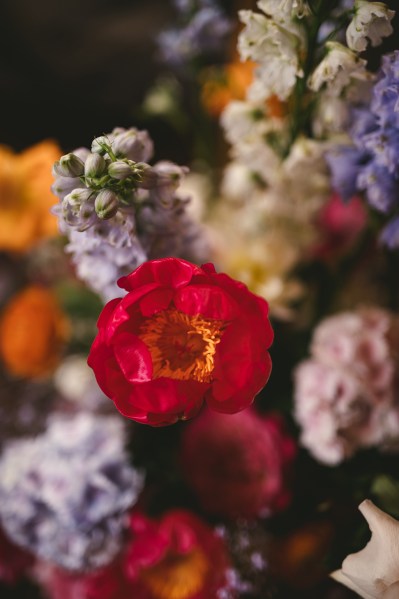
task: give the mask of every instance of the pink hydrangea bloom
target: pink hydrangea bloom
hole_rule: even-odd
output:
[[[302,428],[301,443],[319,460],[332,466],[351,456],[360,448],[388,445],[399,433],[398,378],[395,374],[398,358],[394,351],[398,334],[398,321],[385,310],[373,308],[366,308],[353,312],[343,313],[327,318],[316,328],[311,345],[311,358],[301,363],[295,371],[295,415]]]

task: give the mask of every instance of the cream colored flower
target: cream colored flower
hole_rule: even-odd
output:
[[[365,548],[357,553],[348,556],[344,561],[340,570],[334,572],[331,576],[336,580],[360,595],[363,599],[393,599],[399,597],[399,522],[379,509],[369,500],[365,500],[360,504],[359,509],[369,524],[372,536]]]
[[[339,96],[345,87],[351,83],[352,78],[358,78],[362,79],[367,78],[366,61],[358,57],[357,54],[340,43],[331,41],[326,43],[327,53],[326,55],[313,72],[308,83],[310,89],[317,92],[325,85],[334,95]]]
[[[301,18],[309,13],[310,11],[307,0],[282,0],[278,1],[274,0],[258,0],[258,6],[262,11],[276,19],[285,20],[288,18],[296,17]]]
[[[248,10],[240,10],[239,15],[240,19],[245,26],[239,36],[238,43],[238,49],[242,60],[251,60],[259,64],[258,68],[255,72],[255,80],[249,90],[249,97],[255,101],[263,100],[274,94],[282,100],[287,99],[291,93],[298,77],[304,77],[300,62],[300,56],[304,47],[304,39],[302,29],[295,22],[281,23],[268,16]]]
[[[348,46],[353,50],[359,52],[366,50],[369,39],[373,47],[381,44],[383,38],[393,34],[393,29],[391,22],[396,12],[389,9],[385,3],[379,2],[371,2],[363,0],[356,0],[355,5],[355,14],[346,31],[346,37]]]

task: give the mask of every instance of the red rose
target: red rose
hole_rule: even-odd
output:
[[[206,411],[186,427],[182,440],[183,469],[188,482],[196,493],[203,507],[211,513],[233,518],[241,517],[250,518],[274,513],[286,507],[291,495],[288,480],[296,450],[293,439],[285,432],[282,420],[276,416],[259,416],[253,409],[248,409],[238,414],[227,416]]]
[[[174,510],[169,512],[159,521],[152,521],[140,514],[134,514],[131,520],[132,540],[125,553],[125,574],[131,583],[131,597],[138,599],[208,599],[218,596],[218,591],[227,586],[226,576],[229,563],[223,541],[215,532],[198,518],[186,510]]]
[[[155,426],[169,424],[195,416],[205,399],[212,409],[226,413],[234,413],[250,405],[256,395],[267,382],[271,369],[271,362],[268,350],[274,336],[267,316],[268,308],[266,301],[253,294],[242,284],[223,274],[217,274],[211,263],[200,267],[180,259],[167,258],[147,262],[119,281],[119,285],[128,291],[125,297],[113,300],[106,305],[98,321],[99,331],[91,349],[88,362],[93,369],[100,387],[114,402],[122,414],[137,421]]]

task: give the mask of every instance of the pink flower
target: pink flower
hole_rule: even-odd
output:
[[[318,460],[333,465],[351,456],[360,448],[385,445],[395,434],[394,427],[399,432],[396,400],[398,387],[396,374],[397,358],[394,349],[394,339],[397,335],[398,323],[388,312],[374,307],[341,314],[327,318],[316,328],[311,345],[312,358],[298,365],[295,374],[295,411],[297,419],[302,428],[301,441]]]
[[[154,521],[141,514],[133,514],[131,522],[132,540],[125,554],[125,572],[132,585],[129,597],[136,599],[209,599],[218,596],[218,592],[227,587],[227,571],[229,564],[227,553],[222,540],[212,529],[197,517],[185,510],[172,510],[164,515],[159,521]]]
[[[355,196],[348,202],[344,202],[338,194],[333,193],[328,202],[321,210],[318,216],[316,224],[321,236],[319,243],[313,248],[312,253],[315,257],[324,260],[336,258],[350,250],[356,242],[364,229],[367,221],[367,213],[365,209],[364,204],[360,198]]]
[[[183,467],[187,481],[196,493],[203,507],[209,512],[231,518],[240,517],[249,518],[276,512],[286,507],[290,500],[289,475],[296,451],[295,444],[285,431],[282,420],[276,416],[261,417],[252,409],[248,409],[238,414],[228,416],[206,411],[198,418],[187,426],[183,434],[182,445]]]

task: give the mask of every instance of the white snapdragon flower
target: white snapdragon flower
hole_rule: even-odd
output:
[[[348,102],[344,99],[336,96],[327,91],[320,94],[314,115],[312,125],[312,129],[316,137],[320,138],[324,137],[328,137],[335,134],[340,134],[347,126],[349,122],[349,115],[350,115]]]
[[[393,599],[399,596],[399,522],[379,509],[370,500],[366,500],[358,507],[370,526],[372,537],[367,546],[357,553],[348,556],[344,561],[340,570],[334,572],[331,576],[336,580],[360,595],[363,599]]]
[[[305,42],[302,29],[295,22],[290,22],[287,26],[283,23],[279,23],[267,16],[248,10],[243,10],[238,13],[245,26],[238,39],[238,49],[242,60],[252,60],[258,63],[259,67],[255,73],[255,83],[250,94],[251,99],[263,100],[273,94],[284,100],[288,98],[295,84],[297,77],[302,77],[303,73],[300,63],[300,55],[303,50]]]
[[[349,49],[345,46],[337,42],[330,41],[326,43],[327,53],[323,60],[319,64],[313,72],[308,82],[309,88],[317,93],[325,84],[332,94],[339,96],[345,87],[349,85],[353,78],[363,79],[367,78],[366,61],[358,57],[356,53]]]
[[[301,18],[309,13],[310,11],[307,0],[259,0],[258,6],[265,14],[269,15],[278,20],[284,21],[288,18],[296,17]]]
[[[366,0],[356,0],[354,9],[355,14],[346,31],[346,37],[348,46],[353,50],[359,52],[365,51],[369,39],[371,42],[372,46],[377,46],[381,43],[383,38],[392,34],[393,30],[391,22],[396,12],[389,9],[386,4],[379,2],[370,2]]]
[[[225,135],[229,143],[233,145],[240,144],[244,138],[255,137],[262,135],[264,124],[267,119],[266,111],[264,106],[244,101],[234,100],[229,103],[224,110],[221,116],[221,124],[225,132]]]

